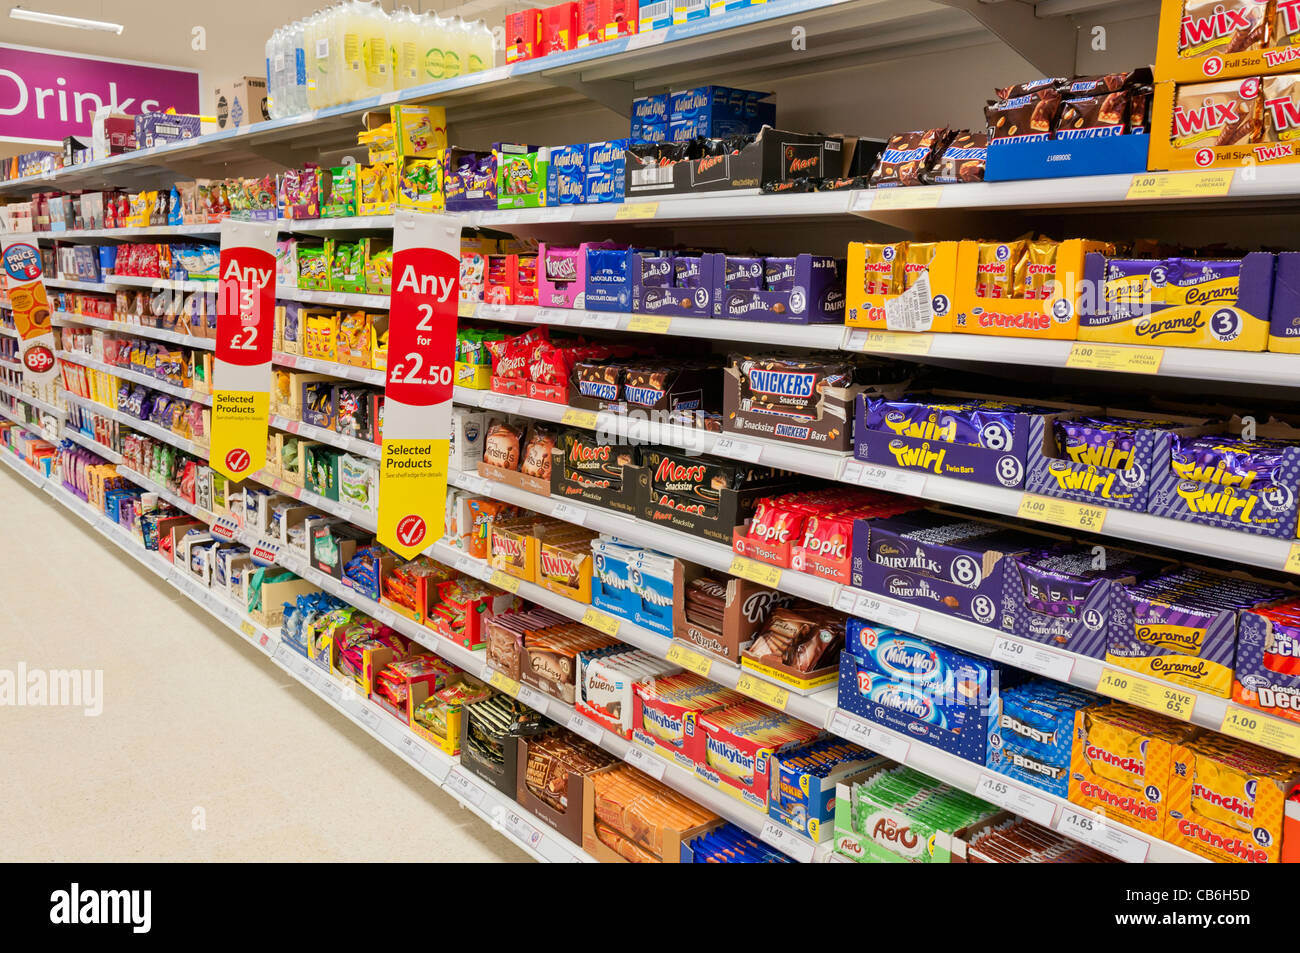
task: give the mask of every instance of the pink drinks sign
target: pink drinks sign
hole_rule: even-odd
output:
[[[174,108],[179,113],[197,114],[200,110],[199,71],[125,61],[80,56],[27,47],[0,44],[0,140],[57,144],[70,135],[90,137],[94,112],[97,107],[115,105],[128,115]]]

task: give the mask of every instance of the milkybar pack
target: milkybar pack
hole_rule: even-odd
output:
[[[922,242],[874,243],[850,242],[847,253],[846,302],[846,324],[850,326],[902,332],[951,332],[958,242]]]
[[[1103,703],[1082,708],[1076,713],[1068,798],[1074,804],[1118,818],[1123,823],[1155,837],[1164,837],[1175,747],[1194,739],[1201,729],[1164,718],[1121,703]]]
[[[1207,733],[1174,749],[1164,840],[1217,862],[1272,863],[1280,859],[1286,799],[1300,782],[1300,763],[1293,758],[1214,733]]]

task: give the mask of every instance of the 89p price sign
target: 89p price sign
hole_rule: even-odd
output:
[[[274,334],[276,266],[275,256],[276,228],[267,224],[226,220],[221,223],[221,246],[219,271],[217,332],[214,368],[210,467],[237,483],[266,465],[272,347]]]
[[[51,310],[44,287],[41,260],[35,237],[32,233],[17,233],[0,237],[4,275],[4,287],[12,310],[19,339],[19,357],[22,364],[25,384],[46,384],[53,380],[56,374],[55,345],[51,322]]]
[[[460,223],[451,216],[400,211],[395,216],[386,383],[381,453],[378,529],[378,541],[407,559],[416,555],[443,536],[459,292]]]

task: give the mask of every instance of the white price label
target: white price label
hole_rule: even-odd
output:
[[[320,692],[328,698],[336,702],[341,702],[343,697],[342,687],[327,674],[321,673],[317,679],[317,686]]]
[[[1016,640],[1004,637],[999,637],[994,640],[993,648],[990,654],[993,659],[1011,664],[1019,668],[1060,681],[1068,681],[1072,672],[1074,662],[1069,657]]]
[[[299,657],[296,653],[287,643],[282,640],[278,644],[273,655],[273,659],[278,663],[287,668],[291,669],[295,667]]]
[[[1058,832],[1089,845],[1129,863],[1144,863],[1149,850],[1149,843],[1116,827],[1098,814],[1065,807],[1055,827]]]
[[[917,611],[885,603],[878,599],[869,595],[859,594],[856,599],[853,614],[886,625],[913,633],[918,625],[919,615]]]
[[[657,780],[662,780],[666,767],[666,763],[633,743],[628,749],[624,757],[625,761]]]
[[[456,798],[467,802],[475,806],[480,806],[485,795],[483,788],[464,774],[459,768],[453,768],[448,774],[443,787]]]
[[[540,324],[557,325],[563,325],[567,323],[569,317],[572,312],[566,309],[544,308],[538,308],[535,315],[536,322]]]
[[[377,731],[379,727],[379,717],[377,713],[365,706],[360,706],[357,712],[357,719],[373,731]]]
[[[558,519],[581,526],[585,524],[586,514],[585,510],[573,505],[565,503],[559,503],[554,506],[553,515]]]
[[[518,313],[517,307],[511,305],[484,303],[479,306],[476,317],[486,319],[494,318],[499,320],[512,321],[516,320]]]
[[[905,762],[910,749],[910,742],[873,727],[855,716],[837,709],[830,719],[829,727],[832,732],[899,762]]]
[[[491,482],[485,478],[475,475],[462,473],[457,482],[459,486],[471,493],[486,495],[490,493],[491,487]]]
[[[568,719],[566,724],[569,729],[595,744],[599,743],[603,733],[603,729],[599,725],[575,711]]]
[[[345,295],[342,293],[328,293],[324,295],[324,303],[335,305],[342,305],[345,300]]]
[[[616,329],[622,316],[616,313],[598,312],[584,312],[579,320],[579,325],[585,328]]]
[[[517,839],[531,848],[536,849],[540,843],[542,838],[541,833],[514,810],[507,809],[504,814],[503,821],[504,828]]]
[[[760,444],[724,437],[716,439],[712,452],[718,455],[753,463],[757,463],[761,457],[762,448]]]
[[[837,592],[833,602],[834,609],[849,614],[853,614],[857,599],[857,593],[851,588],[847,586],[841,586]]]
[[[494,393],[484,393],[481,400],[481,406],[488,409],[509,413],[517,413],[520,407],[520,399]]]
[[[549,705],[549,698],[544,694],[528,686],[520,685],[516,698],[524,704],[536,710],[545,712]]]
[[[1043,825],[1050,825],[1056,806],[1048,799],[1035,794],[999,776],[982,773],[974,794],[983,799]]]
[[[413,736],[407,734],[401,738],[399,744],[403,751],[417,764],[422,764],[428,752],[427,747]]]
[[[812,862],[815,852],[815,845],[805,837],[801,837],[793,831],[777,824],[772,821],[767,821],[760,834],[760,839],[769,845],[781,851],[799,862],[806,863]]]

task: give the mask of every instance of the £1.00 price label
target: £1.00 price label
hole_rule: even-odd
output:
[[[1235,705],[1227,705],[1220,728],[1221,732],[1273,750],[1283,752],[1294,757],[1300,757],[1300,723],[1284,720],[1267,715],[1260,711]]]
[[[1155,374],[1159,372],[1164,354],[1163,348],[1100,345],[1080,342],[1072,345],[1065,367],[1148,374]]]
[[[1106,668],[1102,670],[1097,689],[1099,693],[1181,720],[1190,720],[1195,706],[1195,697],[1192,693],[1167,684],[1160,684],[1125,671]]]
[[[383,440],[381,445],[378,540],[408,560],[443,536],[444,508],[448,471],[459,290],[460,223],[453,217],[400,210],[395,215]]]
[[[1019,517],[1092,532],[1101,532],[1107,512],[1107,508],[1088,505],[1029,493],[1025,493],[1022,497],[1018,512]]]

